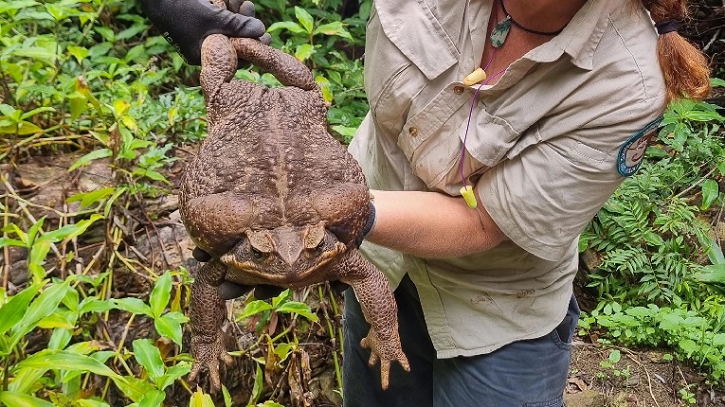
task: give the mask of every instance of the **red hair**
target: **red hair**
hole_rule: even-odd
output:
[[[664,77],[667,93],[666,102],[681,98],[704,100],[710,94],[710,72],[707,59],[703,53],[676,31],[660,34],[657,44],[657,51],[660,67]],[[688,17],[687,0],[641,0],[642,4],[650,13],[652,20],[656,23],[661,23],[667,21],[682,21]]]

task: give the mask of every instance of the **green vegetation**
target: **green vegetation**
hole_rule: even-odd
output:
[[[709,373],[715,381],[725,379],[725,258],[722,251],[723,229],[723,181],[725,174],[725,151],[722,126],[725,120],[711,104],[682,101],[672,104],[667,110],[658,143],[648,149],[648,158],[636,175],[625,181],[601,211],[580,240],[580,249],[596,259],[588,278],[587,287],[596,289],[599,305],[580,320],[581,334],[592,329],[600,329],[604,342],[628,345],[664,346],[671,347],[679,359],[690,361]],[[724,81],[715,80],[714,84],[722,86]]]
[[[211,396],[184,380],[189,368],[187,312],[191,277],[183,266],[167,267],[168,261],[153,262],[133,246],[143,236],[161,237],[155,222],[167,219],[170,214],[149,204],[173,195],[178,163],[205,135],[203,99],[197,85],[198,68],[190,67],[151,29],[135,3],[118,0],[11,0],[0,3],[0,202],[2,209],[2,286],[0,290],[0,403],[10,406],[213,405]],[[599,304],[581,319],[581,335],[595,332],[604,343],[668,347],[673,357],[700,367],[715,384],[725,381],[725,257],[722,252],[725,161],[722,124],[725,119],[709,104],[683,101],[669,107],[659,143],[648,150],[649,158],[638,173],[623,184],[581,238],[580,249],[591,258],[586,291]],[[253,335],[232,354],[246,373],[234,391],[224,390],[219,399],[227,405],[280,406],[302,398],[309,389],[312,349],[325,348],[328,367],[334,371],[332,387],[340,388],[340,330],[338,297],[324,285],[293,293],[286,291],[270,301],[242,300],[236,320]],[[351,2],[339,0],[259,0],[256,8],[273,37],[273,45],[294,55],[311,67],[329,105],[330,131],[348,143],[367,110],[363,89],[362,46],[371,0],[354,2],[354,13],[344,11]],[[33,199],[39,187],[13,176],[12,167],[42,159],[57,160],[73,157],[62,169],[74,177],[90,167],[108,170],[103,182],[90,190],[67,185],[71,193],[53,204]],[[612,376],[628,377],[618,352],[612,352],[606,366]],[[272,85],[274,77],[241,70],[238,76]],[[20,261],[22,278],[11,277],[12,263]],[[692,389],[680,389],[682,400],[693,400]]]

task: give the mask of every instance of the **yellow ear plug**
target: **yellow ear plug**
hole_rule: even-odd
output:
[[[466,186],[461,187],[460,192],[467,204],[470,208],[475,209],[477,206],[477,202],[474,191],[470,185],[466,185]]]
[[[479,67],[470,74],[465,77],[462,81],[464,85],[469,86],[480,82],[486,80],[487,76],[484,70]]]

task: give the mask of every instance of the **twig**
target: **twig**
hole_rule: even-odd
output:
[[[702,51],[704,52],[708,51],[708,50],[712,45],[718,38],[722,28],[721,27],[717,29],[714,35],[707,44],[703,47]],[[725,7],[725,0],[724,2],[723,1]]]
[[[620,347],[615,347],[618,349],[625,352],[630,360],[631,360],[640,366],[644,371],[647,377],[649,393],[657,407],[661,407],[660,406],[655,396],[653,391],[651,377],[649,372],[647,368],[639,361],[635,358],[636,354],[635,354],[630,350],[626,348]]]
[[[10,259],[9,246],[6,245],[3,249],[4,258],[5,260],[3,276],[2,285],[3,289],[7,292],[10,270]],[[9,220],[9,215],[8,198],[9,197],[5,196],[5,201],[4,205],[5,207],[3,221],[3,237],[7,239],[7,232],[6,232]]]
[[[696,187],[706,180],[709,176],[713,174],[717,168],[718,167],[713,167],[709,172],[702,177],[696,182],[691,185],[673,197],[678,198]]]

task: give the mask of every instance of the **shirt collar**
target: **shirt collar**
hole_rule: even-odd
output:
[[[574,65],[587,70],[593,69],[593,61],[594,53],[609,23],[609,18],[612,11],[621,4],[622,0],[589,0],[580,9],[561,33],[550,41],[531,51],[526,57],[536,62],[552,62],[557,60],[565,53],[571,57],[571,61]]]

